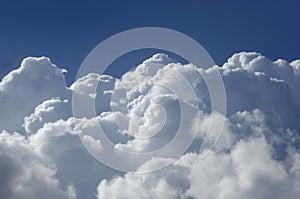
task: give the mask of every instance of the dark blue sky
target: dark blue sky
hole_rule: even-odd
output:
[[[0,74],[1,78],[11,70],[18,67],[22,59],[28,56],[39,56],[44,55],[50,57],[54,63],[61,67],[67,68],[69,72],[67,79],[68,83],[72,82],[78,68],[85,57],[95,46],[105,39],[117,33],[128,29],[147,26],[153,26],[169,28],[185,33],[203,45],[217,63],[221,64],[235,52],[244,51],[258,51],[272,59],[282,58],[290,61],[300,57],[300,36],[300,1],[295,0],[275,1],[253,0],[249,1],[239,0],[210,0],[204,1],[198,0],[157,0],[153,1],[141,0],[112,0],[108,1],[92,0],[79,1],[73,0],[46,0],[32,1],[0,0]],[[116,73],[125,70],[127,65],[131,65],[142,60],[153,52],[148,51],[138,53],[124,60],[123,69],[114,69]]]

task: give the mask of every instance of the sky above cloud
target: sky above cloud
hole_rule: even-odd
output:
[[[23,60],[18,69],[12,71],[4,77],[0,84],[0,100],[1,104],[0,121],[0,175],[0,198],[14,199],[29,198],[77,198],[81,199],[98,198],[164,198],[245,199],[255,198],[260,199],[278,198],[297,199],[300,193],[300,124],[300,61],[271,60],[257,52],[241,52],[233,55],[221,67],[213,66],[208,69],[199,68],[191,64],[183,64],[164,54],[157,54],[142,62],[133,70],[126,73],[120,78],[107,75],[89,74],[80,78],[67,87],[66,80],[67,71],[58,66],[46,57],[30,57]],[[140,158],[134,155],[127,157],[117,154],[120,165],[125,164],[137,172],[124,173],[111,168],[99,162],[92,154],[109,155],[106,144],[98,133],[99,124],[116,150],[126,150],[132,153],[146,153],[164,148],[181,131],[182,140],[170,150]],[[209,93],[202,76],[218,69],[223,79],[227,96],[227,115],[211,111]],[[75,118],[72,113],[72,92],[95,102],[96,117]],[[209,155],[203,158],[199,152],[202,142],[206,140],[213,142],[214,137],[206,136],[207,130],[217,117],[224,119],[225,124],[218,142]],[[178,157],[177,152],[181,150],[180,143],[193,136],[196,131],[195,140],[183,155]],[[197,97],[197,101],[189,96],[186,84],[190,85]],[[175,163],[163,169],[153,172],[143,173],[170,163]],[[191,114],[181,119],[181,111],[184,107]],[[184,125],[178,129],[181,120]],[[97,85],[96,91],[90,89]],[[176,96],[170,88],[177,91]]]
[[[68,86],[74,81],[77,70],[87,54],[102,41],[110,36],[132,28],[153,26],[173,29],[185,33],[203,45],[212,56],[216,63],[220,65],[234,53],[242,51],[257,51],[262,53],[272,60],[280,58],[290,61],[298,58],[300,41],[299,42],[300,29],[299,24],[300,14],[298,10],[300,4],[299,0],[288,0],[282,1],[266,0],[238,1],[234,0],[220,1],[213,0],[209,1],[189,0],[188,2],[181,0],[162,0],[141,1],[137,0],[125,1],[102,1],[88,0],[82,1],[62,0],[43,0],[43,4],[38,0],[19,1],[15,0],[1,0],[0,5],[0,69],[0,78],[4,77],[9,71],[18,67],[20,62],[27,56],[48,56],[56,63],[68,70],[67,82]],[[108,73],[121,75],[133,66],[154,54],[150,51],[137,56],[124,58],[121,66],[117,64]]]

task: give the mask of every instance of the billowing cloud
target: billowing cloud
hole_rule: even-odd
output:
[[[56,65],[52,64],[49,58],[43,57],[38,58],[30,57],[23,60],[19,68],[11,72],[6,76],[3,79],[0,84],[0,101],[1,105],[0,122],[1,129],[4,129],[8,131],[15,131],[21,129],[24,117],[28,115],[34,111],[35,107],[44,101],[53,97],[60,97],[64,98],[69,94],[67,90],[64,75],[66,70],[58,68]]]
[[[205,70],[190,64],[183,65],[163,54],[155,55],[124,75],[120,80],[107,75],[89,74],[80,78],[68,88],[65,83],[64,70],[57,67],[47,58],[26,58],[22,63],[20,68],[8,74],[0,84],[0,100],[2,110],[0,114],[0,152],[1,160],[0,164],[1,180],[0,184],[1,198],[125,198],[239,198],[243,199],[258,198],[279,198],[296,199],[300,192],[300,154],[299,150],[300,136],[300,126],[298,122],[300,118],[300,61],[296,60],[290,63],[283,60],[272,61],[260,54],[242,52],[234,55],[221,67],[215,66]],[[167,168],[149,173],[121,173],[98,162],[89,152],[98,154],[105,153],[106,144],[97,134],[99,124],[102,128],[105,134],[112,142],[115,150],[126,150],[135,153],[154,151],[168,145],[177,134],[181,133],[182,143],[197,134],[193,143],[179,160]],[[218,69],[223,78],[227,96],[227,115],[211,111],[210,96],[203,76],[213,71]],[[133,157],[120,157],[120,165],[129,160],[137,166],[137,172],[152,170],[175,160],[177,152],[181,149],[180,141],[167,153],[141,160]],[[71,91],[95,101],[96,117],[80,118],[72,118]],[[206,134],[207,130],[212,124],[212,118],[221,118],[225,120],[223,131],[217,144],[205,159],[198,152],[203,141],[214,142],[216,137]],[[83,146],[79,137],[84,141],[87,149]],[[182,117],[183,108],[188,114]]]
[[[228,114],[230,115],[238,111],[248,110],[249,111],[256,108],[261,109],[267,116],[271,126],[277,127],[282,126],[290,128],[299,128],[299,124],[297,120],[299,117],[300,97],[299,92],[299,76],[294,66],[283,60],[278,60],[273,62],[265,57],[258,53],[239,53],[232,56],[224,65],[221,69],[223,73],[223,78],[226,88],[226,92],[228,99]]]
[[[185,155],[176,163],[172,166],[156,173],[144,174],[127,174],[123,177],[118,177],[110,181],[105,180],[101,182],[98,188],[98,198],[126,198],[132,195],[141,198],[296,198],[299,193],[299,175],[292,171],[297,164],[297,158],[299,154],[299,122],[299,97],[298,93],[299,87],[299,78],[296,66],[297,60],[291,64],[282,60],[272,61],[257,53],[238,53],[232,57],[219,69],[222,74],[227,92],[229,117],[225,124],[222,136],[214,150],[207,158],[202,159],[195,153]],[[208,127],[210,114],[201,113],[198,117],[200,124],[198,136],[200,140]],[[159,164],[167,159],[152,159],[140,167],[142,171],[146,167]],[[207,92],[203,89],[198,92],[202,94],[201,102],[204,103],[202,110],[208,107]],[[187,71],[196,73],[196,69],[189,70],[186,66]],[[195,85],[201,85],[201,81],[194,81]],[[126,186],[126,191],[118,191]],[[168,68],[166,65],[160,72]],[[169,78],[166,74],[163,78]],[[190,80],[192,76],[186,76]]]
[[[54,122],[61,119],[68,119],[71,115],[71,107],[70,103],[68,99],[61,100],[60,98],[52,98],[44,101],[35,108],[34,112],[30,116],[26,116],[24,119],[24,123],[23,125],[27,133],[34,133],[39,129],[46,123]]]
[[[103,180],[98,187],[98,198],[127,198],[133,196],[140,198],[216,198],[220,199],[235,198],[241,198],[245,199],[256,198],[262,199],[269,198],[297,198],[300,192],[298,186],[300,182],[299,173],[295,172],[299,167],[298,157],[300,153],[292,150],[296,145],[289,145],[288,155],[283,159],[277,159],[276,150],[268,139],[270,130],[265,123],[264,117],[260,111],[256,110],[250,113],[248,112],[240,112],[234,115],[230,120],[230,128],[229,132],[224,132],[220,142],[229,134],[238,134],[235,136],[231,136],[232,142],[227,143],[223,150],[213,151],[204,159],[199,158],[197,153],[193,153],[187,154],[182,157],[173,165],[163,170],[153,173],[145,174],[129,173],[122,177],[117,177],[110,181]],[[141,167],[150,167],[163,161],[168,161],[163,159],[154,159],[146,163]]]
[[[65,185],[64,187],[56,177],[57,171],[55,165],[48,165],[44,158],[37,153],[28,141],[22,136],[16,133],[12,134],[3,131],[0,135],[0,159],[1,157],[0,170],[1,177],[0,184],[0,197],[8,199],[37,198],[42,198],[46,199],[59,198],[72,199],[76,198],[76,191],[72,184]]]

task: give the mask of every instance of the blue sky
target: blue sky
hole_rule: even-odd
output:
[[[14,68],[18,67],[22,59],[28,56],[48,56],[57,65],[68,69],[69,73],[67,77],[68,84],[72,82],[78,68],[85,57],[95,46],[105,39],[122,31],[137,27],[154,26],[169,28],[185,33],[196,40],[206,48],[217,64],[223,64],[233,53],[241,51],[258,51],[272,59],[282,58],[290,61],[299,58],[300,34],[300,28],[299,24],[300,14],[299,10],[300,2],[296,0],[278,1],[261,1],[257,0],[249,1],[228,0],[224,1],[169,0],[161,1],[156,0],[148,1],[137,1],[133,0],[123,1],[99,1],[93,0],[79,1],[67,0],[59,1],[53,0],[31,1],[2,0],[0,4],[0,74],[1,78]],[[127,68],[151,55],[154,51],[145,51],[123,59],[122,69],[114,67],[110,73],[122,74]]]

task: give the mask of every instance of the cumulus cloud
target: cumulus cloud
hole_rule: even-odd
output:
[[[252,109],[259,108],[268,116],[269,122],[273,122],[271,126],[277,127],[282,126],[292,128],[300,128],[297,120],[299,117],[299,105],[300,99],[299,92],[299,75],[292,69],[296,68],[284,60],[278,60],[273,62],[265,57],[258,53],[237,53],[228,60],[221,69],[223,74],[223,78],[226,88],[226,93],[229,101],[228,108],[228,113],[229,115],[241,110],[246,110],[251,111]],[[282,81],[274,81],[275,78]]]
[[[33,198],[42,198],[46,199],[55,198],[62,198],[71,199],[76,198],[76,192],[72,184],[62,186],[56,175],[57,171],[55,165],[49,166],[37,152],[32,148],[31,143],[18,133],[10,134],[4,131],[0,135],[0,155],[1,159],[0,168],[1,179],[0,184],[0,197],[10,199]]]
[[[213,151],[204,159],[199,158],[197,153],[186,154],[173,165],[156,173],[144,174],[129,173],[122,177],[118,177],[110,181],[104,180],[98,185],[98,198],[127,198],[133,195],[139,198],[218,198],[222,199],[231,198],[259,198],[263,199],[268,198],[296,198],[300,191],[297,187],[299,184],[299,175],[294,172],[295,165],[298,165],[298,161],[299,153],[289,153],[287,160],[277,160],[274,158],[275,150],[267,139],[269,129],[265,124],[263,119],[258,114],[262,114],[255,111],[251,113],[245,112],[236,114],[231,119],[230,127],[230,132],[224,132],[223,136],[226,137],[226,134],[236,134],[245,130],[232,130],[248,126],[247,135],[243,135],[239,138],[232,136],[233,140],[223,150]],[[165,159],[153,159],[146,163],[141,167],[148,167],[152,165],[158,164]],[[237,119],[244,123],[236,123]],[[124,187],[127,187],[124,193]],[[289,161],[291,157],[292,162]]]
[[[56,65],[52,64],[49,58],[43,57],[38,58],[30,57],[23,60],[20,67],[4,77],[0,84],[0,101],[1,103],[0,122],[1,129],[5,129],[8,131],[20,131],[25,116],[26,116],[33,112],[36,106],[44,101],[53,97],[60,97],[64,98],[69,95],[66,86],[64,75],[66,70],[58,68]]]
[[[98,198],[128,198],[134,193],[136,197],[145,198],[297,198],[300,189],[295,188],[299,183],[299,176],[292,172],[299,155],[299,126],[297,120],[299,120],[299,102],[298,98],[299,78],[296,67],[297,60],[291,63],[281,60],[273,62],[258,53],[239,53],[234,55],[219,69],[223,77],[228,97],[228,112],[230,117],[226,120],[222,136],[211,154],[202,160],[197,153],[185,155],[177,163],[166,169],[152,174],[127,174],[123,177],[118,177],[110,181],[104,180],[98,185]],[[206,112],[205,107],[209,106],[208,93],[202,86],[199,104],[203,103],[202,110],[198,115],[200,123],[198,139],[202,139],[209,125],[211,114]],[[141,166],[142,170],[150,165],[160,164],[165,159],[154,159]],[[197,87],[201,87],[201,78],[197,81],[192,81]],[[188,72],[196,73],[195,68]],[[208,71],[197,70],[202,74]],[[122,190],[125,186],[127,191],[117,191]],[[192,76],[187,76],[190,81]],[[163,76],[166,80],[168,76]],[[162,70],[169,67],[165,66]],[[162,189],[166,190],[160,193]]]
[[[93,73],[91,73],[87,75],[80,78],[70,86],[70,90],[71,89],[77,93],[84,96],[88,96],[91,100],[95,101],[95,105],[96,113],[99,114],[106,111],[110,111],[111,110],[110,105],[110,101],[112,93],[112,91],[114,88],[115,79],[112,77],[108,75],[101,75]]]
[[[8,74],[0,84],[0,100],[2,108],[0,115],[0,154],[1,158],[0,169],[1,176],[0,189],[1,198],[126,198],[242,198],[281,198],[296,199],[300,192],[299,188],[300,184],[299,120],[300,116],[300,61],[296,60],[290,63],[283,60],[272,61],[257,52],[242,52],[233,55],[222,67],[214,66],[205,70],[190,64],[183,65],[163,54],[154,55],[118,79],[109,76],[91,73],[78,79],[68,88],[65,83],[64,75],[66,71],[57,67],[47,58],[26,58],[21,64],[20,68]],[[175,161],[183,145],[189,143],[189,139],[195,139],[184,155],[172,165],[159,171],[148,173],[124,173],[111,169],[97,161],[89,152],[101,155],[107,154],[106,144],[98,134],[98,125],[101,125],[106,137],[113,143],[113,150],[125,150],[135,153],[145,153],[161,149],[173,140],[173,148],[141,160],[132,157],[119,156],[119,164],[132,163],[138,172],[148,171]],[[211,110],[210,96],[203,77],[213,70],[219,70],[224,81],[227,97],[227,116]],[[95,117],[73,118],[71,92],[84,96],[91,101],[95,101]],[[208,143],[214,143],[218,134],[207,135],[207,128],[214,128],[213,122],[224,119],[225,123],[220,139],[208,156],[204,157],[198,152],[204,140]],[[174,141],[175,136],[179,135],[179,141]],[[80,136],[87,148],[81,143]],[[202,150],[211,150],[204,146]]]
[[[28,116],[25,116],[23,125],[27,133],[34,133],[39,129],[46,123],[54,122],[61,119],[68,119],[71,115],[71,107],[70,103],[68,99],[63,100],[59,98],[52,98],[44,101],[40,104],[34,109],[34,113]]]

